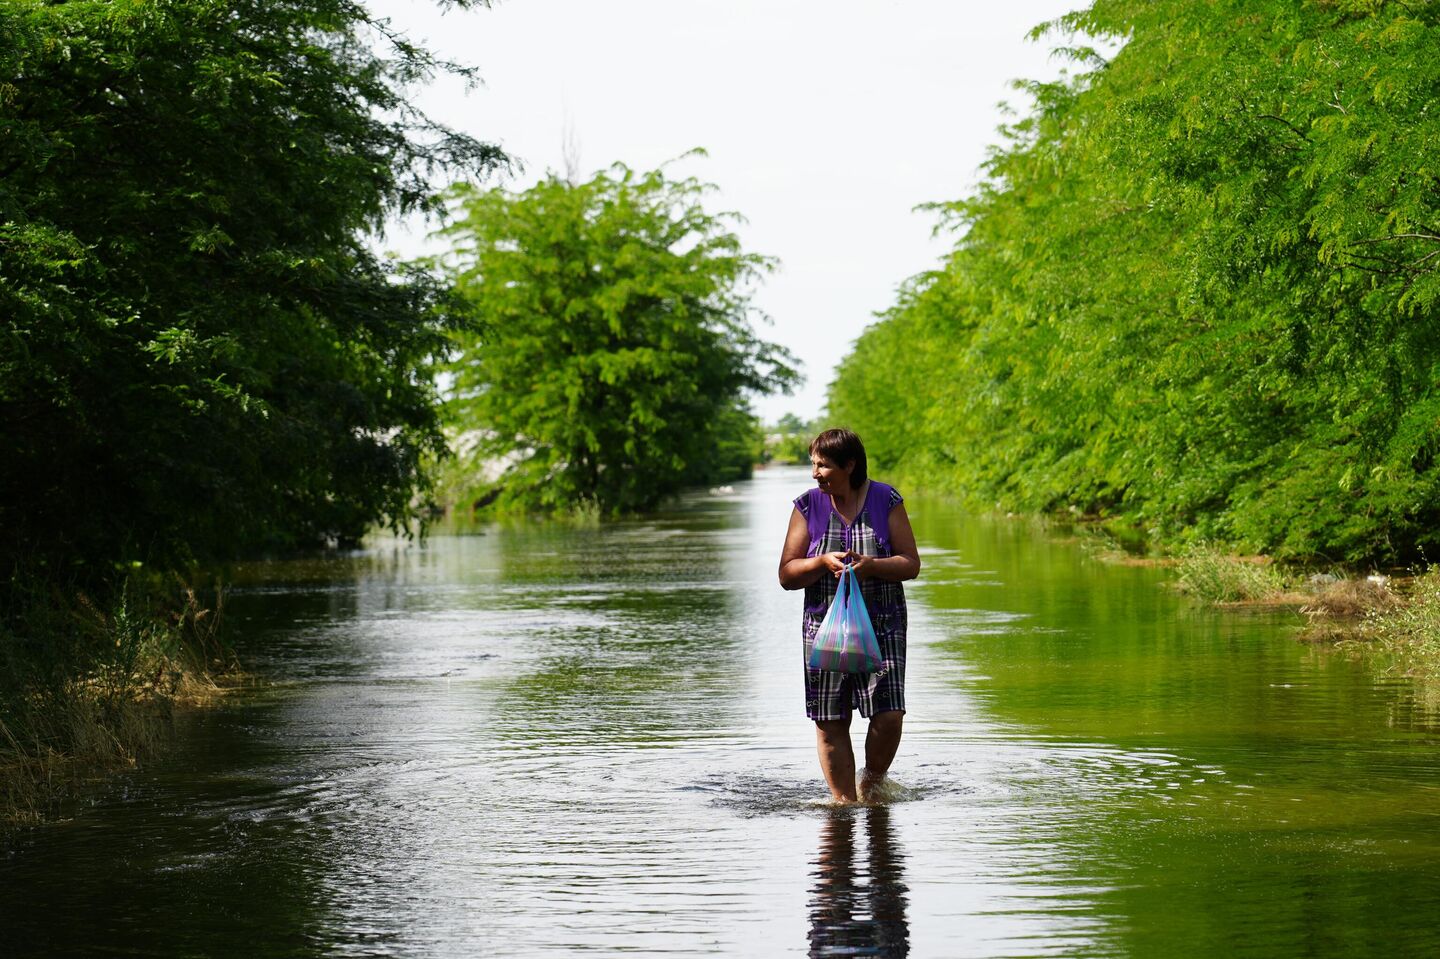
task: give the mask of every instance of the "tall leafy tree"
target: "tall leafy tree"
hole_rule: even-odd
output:
[[[1440,232],[1440,182],[1432,159],[1440,134],[1440,11],[1435,5],[1353,0],[1219,0],[1211,2],[1100,0],[1057,26],[1120,47],[1108,60],[1082,44],[1070,48],[1081,70],[1071,81],[1028,85],[1035,106],[1008,129],[977,195],[945,207],[961,234],[943,269],[915,280],[899,304],[862,338],[835,383],[830,402],[916,480],[964,491],[985,505],[1042,510],[1068,507],[1122,516],[1172,540],[1201,535],[1290,557],[1366,561],[1412,558],[1435,544],[1440,522],[1440,378]]]
[[[747,395],[789,387],[798,379],[788,352],[756,337],[750,286],[773,262],[744,250],[730,226],[735,217],[707,212],[702,203],[710,187],[693,179],[671,179],[661,170],[640,174],[618,165],[578,184],[551,175],[524,193],[461,186],[455,190],[456,220],[445,232],[454,245],[449,260],[458,293],[471,303],[485,335],[459,334],[460,357],[454,364],[454,423],[477,439],[474,456],[506,465],[498,486],[510,501],[529,507],[564,508],[589,499],[605,510],[645,509],[687,484],[710,481],[747,472],[756,455],[757,425],[747,406]]]
[[[434,125],[407,103],[407,88],[438,70],[465,70],[436,60],[349,0],[142,0],[55,3],[10,0],[0,5],[0,418],[0,523],[11,562],[98,566],[136,557],[165,560],[355,538],[374,520],[401,524],[414,512],[422,458],[442,445],[429,366],[458,317],[442,284],[378,260],[368,239],[391,216],[434,205],[430,178],[442,169],[480,176],[505,160],[496,148]]]

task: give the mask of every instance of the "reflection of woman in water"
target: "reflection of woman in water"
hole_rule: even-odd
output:
[[[858,790],[859,798],[869,798],[883,780],[900,743],[905,706],[904,691],[907,616],[902,582],[918,575],[920,562],[914,536],[900,494],[888,485],[868,479],[865,451],[858,435],[846,429],[830,429],[817,436],[809,448],[816,487],[795,500],[779,568],[779,581],[785,589],[806,589],[802,629],[804,643],[807,716],[815,722],[820,765],[836,802],[854,802],[857,798],[854,755],[849,734],[852,709],[870,719],[865,748],[865,768]],[[847,564],[855,567],[884,661],[881,671],[865,676],[809,669],[808,658],[818,628],[835,595],[838,579]]]
[[[868,841],[868,865],[855,863],[855,818],[850,810],[836,810],[823,822],[811,890],[809,952],[811,957],[848,956],[904,957],[908,955],[907,888],[903,881],[903,855],[896,846],[890,829],[889,810],[881,805],[866,810]]]

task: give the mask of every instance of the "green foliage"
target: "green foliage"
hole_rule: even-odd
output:
[[[421,274],[395,269],[376,258],[365,238],[391,214],[435,205],[428,178],[442,167],[481,173],[503,159],[495,149],[430,124],[405,101],[405,86],[447,66],[395,37],[350,0],[157,0],[52,4],[19,0],[0,5],[0,341],[0,522],[6,530],[3,564],[81,565],[101,576],[133,556],[162,562],[356,538],[375,519],[399,526],[415,513],[421,457],[443,448],[428,366],[457,320],[443,286]]]
[[[1085,72],[1055,84],[1023,84],[1035,107],[1006,129],[976,196],[938,208],[961,238],[942,268],[913,280],[894,308],[862,336],[831,389],[831,411],[864,436],[875,460],[913,484],[950,489],[988,507],[1042,511],[1068,507],[1139,522],[1164,542],[1202,539],[1298,559],[1389,560],[1411,557],[1440,535],[1440,322],[1440,181],[1434,160],[1440,127],[1440,6],[1395,3],[1101,0],[1058,27],[1125,44],[1109,62],[1083,47],[1073,51]]]
[[[564,510],[590,499],[604,512],[645,509],[684,486],[744,476],[759,456],[760,428],[746,406],[746,394],[787,388],[797,379],[787,351],[756,338],[750,322],[749,284],[773,264],[744,250],[728,226],[733,217],[706,213],[701,202],[710,188],[692,179],[672,180],[661,171],[638,174],[618,165],[582,184],[551,177],[522,193],[458,186],[452,194],[458,217],[444,233],[454,244],[448,261],[458,293],[469,301],[485,333],[460,332],[454,374],[453,424],[473,439],[472,477],[483,464],[504,464],[497,481],[507,502],[528,508]]]

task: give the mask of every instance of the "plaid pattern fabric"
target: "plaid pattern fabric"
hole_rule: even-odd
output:
[[[826,532],[813,555],[850,549],[862,554],[872,556],[891,555],[889,550],[880,551],[874,531],[870,524],[868,509],[862,511],[851,528],[848,543],[841,517],[832,508]],[[903,608],[905,604],[903,584],[870,578],[862,583],[862,594],[867,605],[873,613],[880,609]],[[807,613],[816,613],[817,620],[823,617],[835,594],[837,579],[832,576],[822,576],[818,581],[805,588],[805,608]],[[808,519],[809,502],[807,497],[801,496],[794,501],[796,508]],[[889,505],[890,510],[904,501],[899,493],[892,490]]]
[[[867,675],[813,670],[808,667],[810,650],[820,621],[805,615],[802,662],[805,666],[806,716],[813,720],[836,720],[848,718],[856,708],[863,718],[891,710],[906,710],[904,695],[907,616],[905,606],[882,613],[871,611],[883,662],[880,672]]]
[[[871,616],[884,663],[876,674],[859,675],[813,670],[808,667],[810,651],[821,622],[835,594],[837,581],[834,576],[824,576],[806,588],[802,626],[807,716],[813,720],[847,719],[856,708],[864,718],[887,710],[905,710],[904,691],[907,615],[902,583],[872,579],[863,581],[861,591]],[[814,555],[850,548],[863,555],[890,555],[879,548],[867,511],[863,510],[849,530],[848,540],[840,516],[832,510],[827,529]],[[795,506],[808,518],[807,496],[796,499]],[[898,492],[891,491],[890,509],[904,501]]]

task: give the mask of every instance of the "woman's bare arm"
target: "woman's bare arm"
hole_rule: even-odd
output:
[[[846,552],[833,552],[814,557],[806,557],[809,546],[809,532],[806,520],[797,507],[792,512],[779,567],[779,580],[782,587],[788,590],[799,589],[814,583],[829,569],[837,577],[843,569],[846,561]]]

